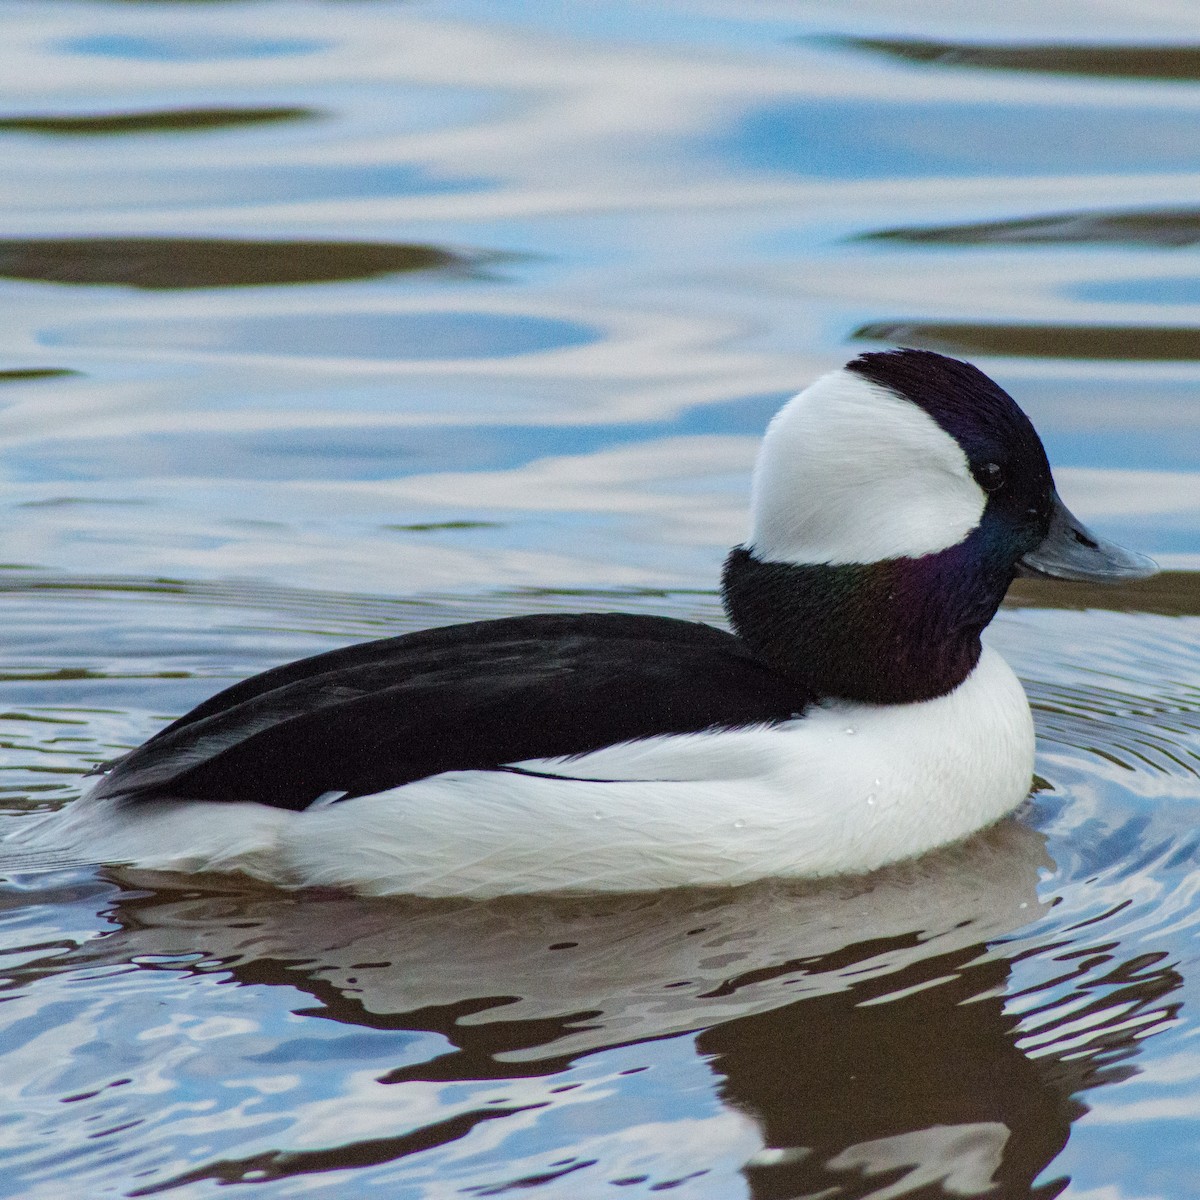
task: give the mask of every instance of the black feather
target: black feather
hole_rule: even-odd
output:
[[[248,800],[300,811],[324,793],[369,794],[450,770],[493,769],[528,759],[580,755],[613,743],[641,738],[781,721],[804,709],[813,697],[756,659],[739,639],[713,627],[668,618],[617,614],[524,616],[446,627],[358,645],[293,662],[240,682],[201,704],[118,762],[99,785],[100,793],[132,800],[165,797],[210,800]]]

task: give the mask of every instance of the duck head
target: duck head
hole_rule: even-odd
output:
[[[732,625],[757,653],[822,695],[889,703],[926,699],[950,691],[971,672],[980,652],[979,635],[994,615],[1012,579],[1019,573],[1077,580],[1114,581],[1142,578],[1157,570],[1151,560],[1095,537],[1069,511],[1059,498],[1041,439],[1014,400],[976,367],[932,352],[907,349],[865,354],[818,380],[785,405],[768,427],[753,477],[751,538],[727,559],[723,590]]]

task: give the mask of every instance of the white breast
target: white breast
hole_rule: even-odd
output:
[[[1000,655],[985,649],[977,668],[956,690],[935,700],[900,706],[828,704],[777,727],[665,737],[618,745],[571,760],[541,760],[520,765],[548,776],[472,771],[447,773],[376,794],[297,814],[247,803],[165,803],[122,808],[106,801],[73,805],[56,831],[90,859],[168,870],[237,870],[287,886],[339,885],[370,894],[473,895],[560,890],[634,891],[692,884],[737,884],[771,876],[816,876],[867,871],[959,839],[1001,818],[1028,794],[1035,745],[1030,712],[1020,684]]]

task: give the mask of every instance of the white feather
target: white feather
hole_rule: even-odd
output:
[[[753,476],[751,549],[759,560],[803,564],[869,563],[896,557],[917,557],[956,545],[979,523],[987,498],[972,476],[963,449],[922,408],[843,367],[817,380],[783,407],[769,425]]]

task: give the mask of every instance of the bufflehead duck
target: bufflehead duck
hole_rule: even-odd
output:
[[[908,349],[865,354],[818,380],[784,406],[767,429],[753,477],[751,537],[726,560],[721,589],[733,632],[671,618],[615,614],[539,615],[461,624],[348,647],[268,670],[218,693],[115,762],[90,793],[21,837],[105,862],[174,871],[236,871],[284,886],[336,885],[368,894],[487,895],[556,890],[632,890],[868,871],[965,837],[1012,811],[1029,792],[1035,744],[1029,705],[1013,671],[979,640],[1016,573],[1094,580],[1139,578],[1154,572],[1153,562],[1091,536],[1059,501],[1041,440],[1017,404],[978,368],[934,353]]]

